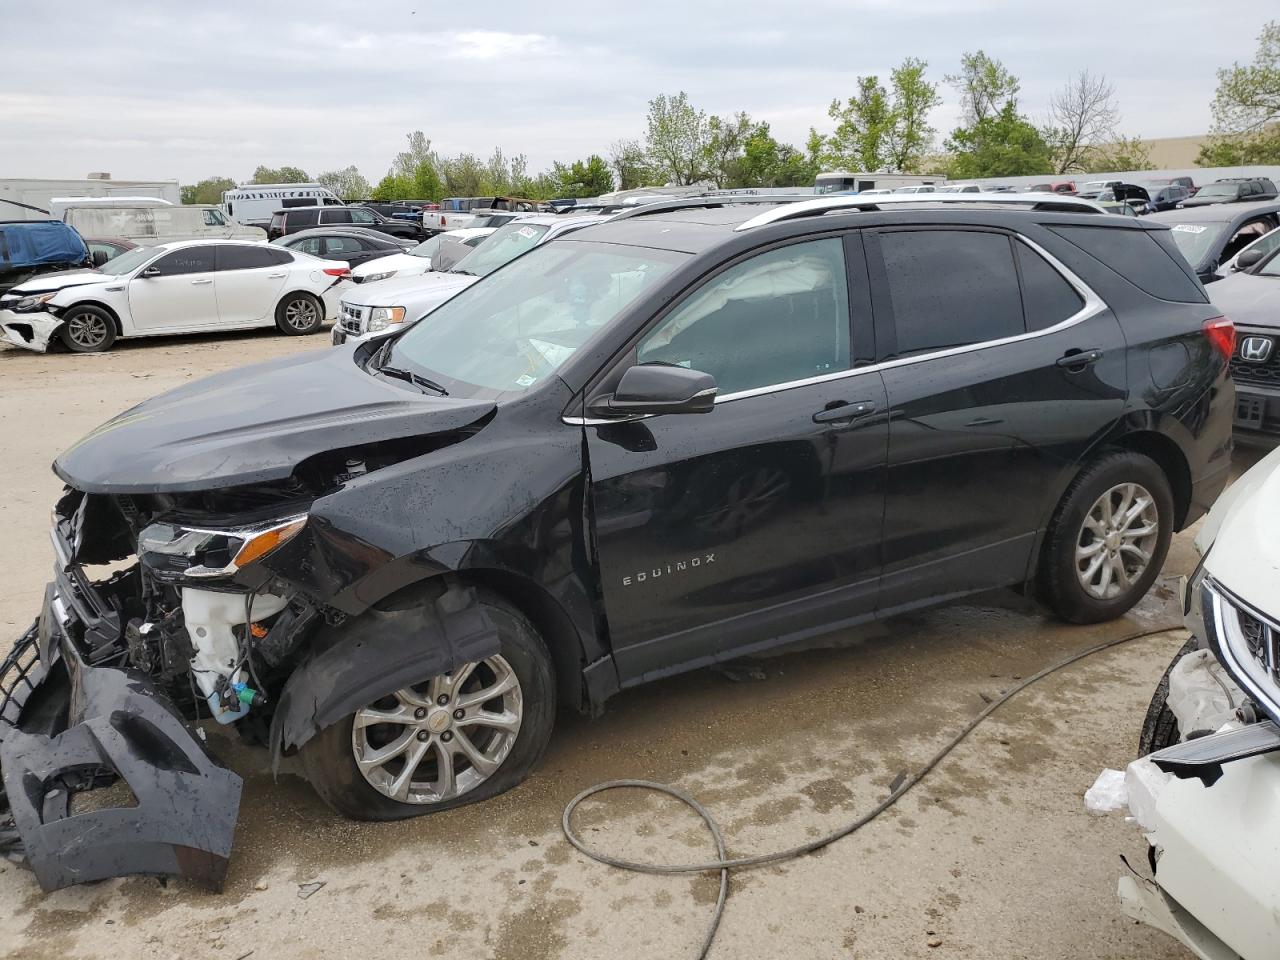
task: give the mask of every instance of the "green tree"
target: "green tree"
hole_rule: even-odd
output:
[[[353,164],[344,169],[322,173],[317,178],[317,182],[345,201],[353,201],[369,198],[371,194],[371,188],[369,183]]]
[[[234,188],[238,185],[234,180],[228,177],[211,177],[202,180],[195,184],[182,186],[180,190],[180,196],[182,204],[217,204],[221,202],[223,192]]]
[[[945,76],[945,81],[960,93],[963,120],[968,127],[972,128],[982,121],[998,114],[1010,103],[1015,103],[1020,89],[1020,82],[1004,66],[1001,61],[987,57],[983,50],[963,54],[961,60],[961,70],[959,74]]]
[[[1099,145],[1088,153],[1082,171],[1086,173],[1101,173],[1145,170],[1150,168],[1151,162],[1148,148],[1142,140],[1120,135],[1113,142],[1103,145]]]
[[[926,61],[908,57],[891,72],[890,83],[892,103],[890,124],[885,136],[885,144],[888,170],[895,172],[917,172],[924,157],[932,146],[936,130],[929,122],[929,114],[943,102],[935,84],[925,80]]]
[[[885,169],[888,161],[887,141],[893,122],[893,113],[888,94],[877,77],[868,76],[857,78],[857,95],[842,103],[837,97],[828,107],[828,116],[837,123],[833,133],[824,139],[821,154],[824,162],[833,166],[870,172]]]
[[[1280,163],[1280,21],[1269,21],[1261,30],[1253,63],[1242,65],[1238,63],[1218,71],[1218,86],[1212,106],[1214,121],[1212,138],[1202,149],[1196,163],[1205,166]]]
[[[1053,171],[1051,151],[1041,132],[1029,121],[1017,112],[1016,101],[1010,100],[995,113],[989,114],[971,125],[957,128],[945,145],[952,156],[947,173],[951,179],[964,179],[1045,174]]]
[[[780,143],[772,136],[768,123],[762,122],[755,125],[743,145],[743,155],[739,164],[740,180],[732,186],[751,187],[776,187],[811,186],[817,173],[817,164],[808,156],[791,145]]]
[[[653,183],[655,177],[648,163],[648,159],[643,146],[635,140],[620,140],[613,143],[610,149],[610,163],[616,176],[617,190],[633,190]]]
[[[300,168],[286,165],[278,168],[271,168],[261,164],[255,170],[250,183],[257,184],[300,183],[311,182],[308,174]]]
[[[439,165],[441,178],[443,183],[443,196],[481,196],[488,192],[488,166],[473,154],[464,153],[452,158],[442,158]]]
[[[552,193],[555,197],[577,198],[594,197],[611,192],[614,188],[614,179],[607,163],[602,157],[592,154],[585,161],[581,160],[575,161],[569,166],[559,163],[554,164],[550,177],[553,188]]]
[[[697,183],[704,178],[705,147],[707,122],[705,114],[692,106],[685,92],[681,91],[675,97],[661,94],[649,102],[645,148],[650,167],[673,184],[686,185]]]
[[[735,116],[724,118],[713,115],[707,119],[704,134],[701,167],[717,188],[744,186],[742,165],[745,143],[755,127],[746,112],[739,112]]]

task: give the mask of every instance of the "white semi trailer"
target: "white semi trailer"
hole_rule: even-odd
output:
[[[52,211],[52,198],[81,197],[143,197],[159,199],[175,205],[182,203],[178,180],[147,181],[117,180],[107,177],[91,177],[84,179],[0,179],[0,221],[59,219]]]

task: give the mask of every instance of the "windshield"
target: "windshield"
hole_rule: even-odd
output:
[[[109,275],[120,276],[131,272],[140,266],[156,254],[156,248],[147,246],[140,246],[129,250],[108,261],[98,268],[100,272]]]
[[[1204,187],[1197,193],[1197,197],[1227,196],[1234,197],[1237,193],[1239,188],[1237,184],[1211,184]]]
[[[1226,225],[1220,222],[1203,224],[1176,224],[1171,228],[1174,241],[1190,264],[1197,265],[1211,249],[1224,230]]]
[[[443,239],[448,234],[438,234],[419,244],[413,248],[407,251],[410,255],[418,257],[431,258],[438,249]]]
[[[580,242],[550,242],[445,302],[412,327],[393,344],[383,366],[407,367],[433,379],[446,379],[498,391],[523,391],[551,375],[598,331],[612,322],[625,309],[688,256],[654,249]]]
[[[517,221],[500,228],[452,268],[452,272],[484,277],[534,247],[542,236],[550,229],[549,225],[525,223]]]

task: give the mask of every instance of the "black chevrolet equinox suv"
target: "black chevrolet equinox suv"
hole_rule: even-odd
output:
[[[558,704],[592,713],[621,688],[907,610],[1011,585],[1035,593],[1063,620],[1085,624],[1123,615],[1154,582],[1173,534],[1203,514],[1227,480],[1234,392],[1226,370],[1235,337],[1162,227],[1107,214],[1079,198],[841,196],[771,204],[709,199],[651,204],[529,251],[400,333],[329,352],[311,352],[216,375],[143,403],[101,426],[54,463],[66,488],[54,511],[55,571],[40,618],[11,654],[3,712],[0,764],[29,859],[47,886],[129,871],[186,873],[216,884],[229,854],[240,781],[206,753],[185,722],[209,715],[299,759],[317,792],[352,818],[397,819],[488,798],[522,781],[545,751]],[[104,768],[130,781],[138,807],[50,822],[65,806],[69,769]],[[86,834],[53,857],[53,829]],[[94,581],[90,566],[118,569]]]

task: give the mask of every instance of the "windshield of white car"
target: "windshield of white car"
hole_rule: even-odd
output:
[[[120,276],[131,272],[140,266],[156,254],[156,248],[147,246],[140,246],[133,248],[106,262],[99,267],[99,271],[107,275]]]
[[[550,229],[549,225],[515,221],[500,228],[454,266],[449,272],[481,277],[485,276],[536,246],[541,237]]]
[[[420,257],[431,258],[438,249],[443,239],[448,234],[437,234],[407,251],[409,255]]]
[[[687,258],[685,254],[645,248],[555,240],[523,256],[442,304],[396,339],[376,365],[410,370],[445,385],[452,394],[473,395],[478,391],[516,392],[525,390],[550,376],[595,334],[612,323],[633,302]]]

